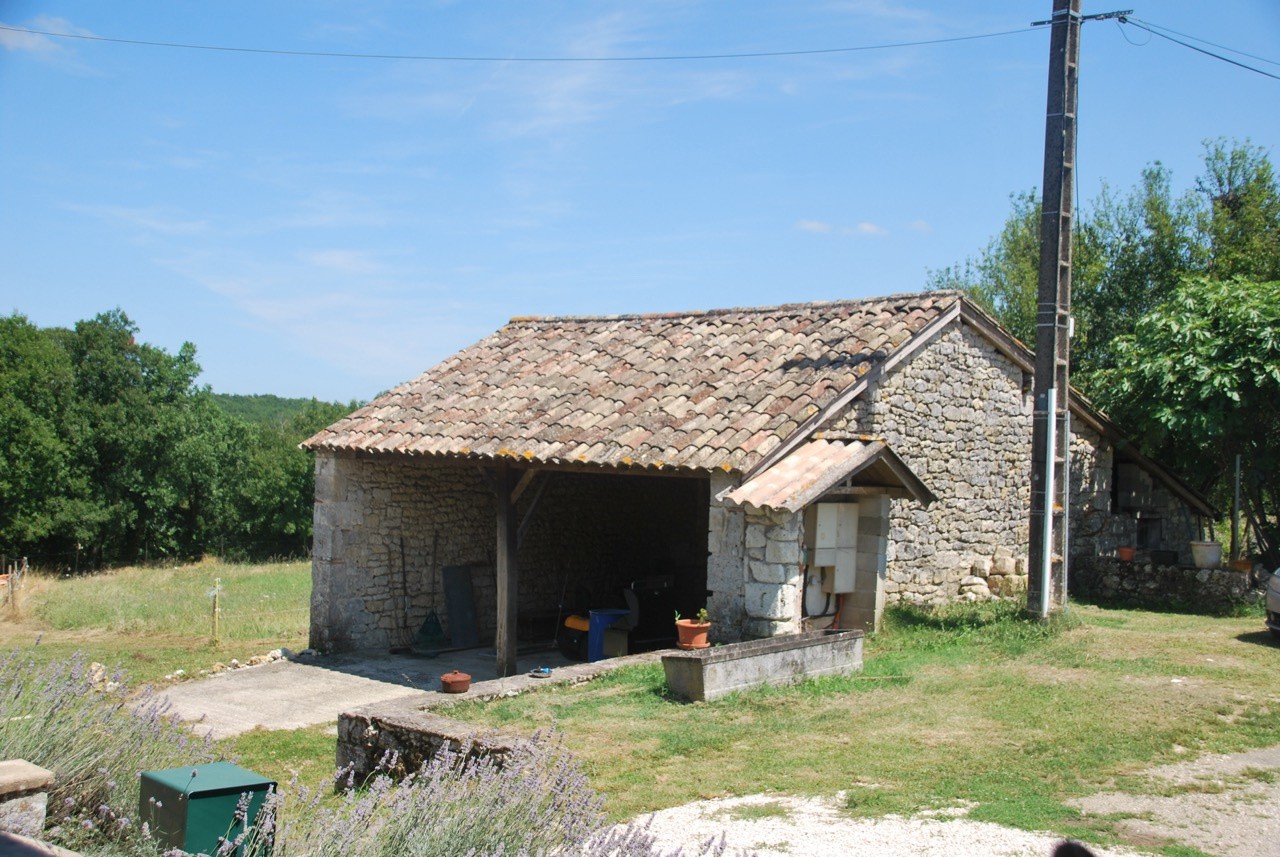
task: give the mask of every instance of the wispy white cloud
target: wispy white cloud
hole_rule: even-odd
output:
[[[19,32],[12,30],[0,30],[0,50],[29,54],[44,62],[81,74],[94,74],[94,70],[79,59],[66,40],[34,32]],[[79,35],[93,35],[92,31],[72,24],[64,18],[45,15],[40,15],[21,25],[3,21],[8,25],[38,31]]]
[[[335,249],[330,249],[300,252],[298,256],[299,260],[311,266],[342,274],[362,276],[370,276],[386,273],[388,268],[368,251],[351,249]]]
[[[843,0],[826,5],[828,9],[839,11],[866,18],[911,24],[931,24],[937,22],[937,16],[932,12],[898,0]]]
[[[812,233],[825,234],[855,235],[870,236],[884,236],[889,234],[889,230],[878,224],[866,221],[861,222],[854,226],[840,226],[823,221],[803,219],[794,224],[796,229]]]
[[[933,229],[930,223],[922,219],[917,219],[908,224],[908,229],[921,234],[932,234]]]
[[[171,236],[200,234],[206,232],[209,226],[207,221],[187,218],[172,212],[153,207],[133,207],[97,204],[73,204],[65,205],[68,210],[89,216],[120,226],[134,227],[148,232]]]
[[[65,52],[66,47],[56,38],[38,33],[20,32],[12,30],[0,30],[0,48],[11,51],[21,51],[49,56]],[[72,26],[66,19],[41,14],[22,27],[26,29],[49,32],[91,35],[91,31]]]

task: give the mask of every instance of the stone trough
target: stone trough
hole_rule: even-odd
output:
[[[663,654],[662,660],[668,686],[675,697],[688,701],[706,701],[765,684],[787,684],[822,675],[846,675],[862,670],[864,632],[857,630],[820,630],[759,640],[723,645],[705,649]]]

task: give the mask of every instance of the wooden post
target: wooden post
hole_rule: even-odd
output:
[[[215,578],[215,584],[212,594],[212,640],[215,648],[220,644],[220,588],[221,590],[220,578]]]
[[[517,526],[513,496],[517,483],[517,472],[505,461],[498,464],[494,481],[496,516],[496,591],[497,625],[495,645],[497,658],[497,672],[499,677],[511,676],[517,672],[517,587],[518,579],[517,556]]]

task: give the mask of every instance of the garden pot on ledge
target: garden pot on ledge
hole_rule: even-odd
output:
[[[1212,541],[1190,541],[1194,566],[1201,569],[1215,569],[1221,567],[1222,557],[1222,546],[1220,542]]]
[[[1135,548],[1131,547],[1118,547],[1116,553],[1118,559],[1122,561],[1133,561],[1135,554]]]
[[[464,693],[469,690],[471,679],[470,674],[464,673],[456,669],[442,675],[441,678],[442,690],[446,693]]]
[[[711,622],[702,622],[692,619],[680,619],[675,622],[678,636],[677,648],[688,650],[701,649],[710,647],[708,640],[708,633],[711,626]]]

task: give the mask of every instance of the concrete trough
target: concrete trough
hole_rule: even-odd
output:
[[[787,684],[822,675],[846,675],[862,670],[864,632],[860,630],[821,630],[662,655],[662,661],[668,686],[673,696],[688,701],[706,701],[765,684]]]

